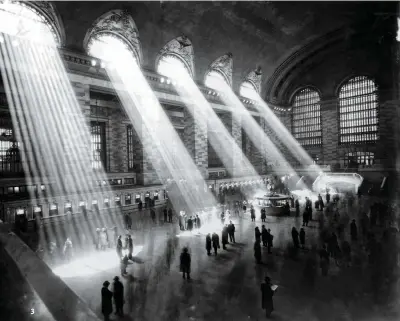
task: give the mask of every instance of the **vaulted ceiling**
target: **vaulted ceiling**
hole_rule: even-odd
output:
[[[120,2],[108,1],[102,2],[84,1],[62,2],[56,1],[55,5],[61,17],[65,30],[67,48],[83,52],[83,40],[87,31],[98,17],[112,9],[125,9],[131,14],[138,28],[143,50],[143,66],[153,70],[158,51],[170,40],[180,35],[184,34],[190,38],[194,47],[196,76],[197,80],[201,82],[208,66],[218,57],[232,51],[234,60],[233,71],[233,85],[236,90],[242,79],[259,64],[263,68],[264,78],[264,85],[277,66],[291,53],[309,41],[330,31],[343,27],[352,27],[360,21],[371,21],[371,17],[388,13],[388,6],[383,2],[288,2],[252,1],[230,2],[175,2],[169,1],[153,2]]]

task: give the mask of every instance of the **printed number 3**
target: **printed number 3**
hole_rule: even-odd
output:
[[[32,307],[32,309],[30,309],[30,313],[32,316],[35,312],[35,311]]]

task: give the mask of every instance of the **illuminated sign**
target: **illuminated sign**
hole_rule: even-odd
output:
[[[36,208],[35,206],[33,211],[36,213],[38,213],[42,211],[42,208],[40,206],[36,206]]]
[[[51,204],[50,206],[50,210],[57,210],[57,204]]]
[[[72,203],[68,202],[65,203],[65,208],[71,208],[72,207]]]
[[[108,203],[109,201],[109,199],[107,197],[105,200],[104,198],[104,203]]]
[[[138,199],[142,198],[141,197],[141,195],[140,194],[136,194],[135,198]]]
[[[115,201],[120,201],[120,197],[118,195],[116,198],[115,196]]]
[[[97,200],[93,200],[92,203],[93,205],[98,204],[98,201]]]
[[[79,204],[79,206],[86,206],[86,202],[84,201],[80,201]]]
[[[19,215],[24,215],[25,214],[25,210],[21,208],[20,208],[16,210],[16,214]]]

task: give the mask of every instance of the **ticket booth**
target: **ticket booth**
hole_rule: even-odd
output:
[[[141,199],[141,194],[137,193],[135,196],[135,203],[139,203]]]
[[[87,205],[85,201],[80,201],[79,204],[79,213],[80,211],[83,215],[87,215]]]
[[[119,196],[115,196],[114,200],[115,204],[116,207],[120,207],[121,205],[121,197]]]
[[[154,201],[159,200],[159,195],[158,191],[155,191],[153,195],[153,199]]]
[[[105,198],[104,201],[104,208],[109,209],[110,207],[110,202],[109,198]]]
[[[54,202],[50,204],[49,205],[49,216],[55,216],[59,214],[58,208],[58,204]]]
[[[146,192],[145,195],[145,208],[149,207],[150,205],[150,192]]]
[[[72,203],[70,201],[66,201],[64,205],[64,214],[68,214],[66,213],[70,212],[68,213],[72,214]]]
[[[125,205],[131,205],[131,194],[125,194]]]
[[[27,213],[25,208],[18,208],[16,209],[15,224],[17,229],[24,232],[27,232],[28,226],[28,224]]]
[[[33,218],[34,220],[38,219],[42,219],[43,217],[42,206],[38,205],[33,207]]]
[[[97,200],[92,200],[92,210],[93,212],[98,214],[99,213],[99,209],[98,202]]]

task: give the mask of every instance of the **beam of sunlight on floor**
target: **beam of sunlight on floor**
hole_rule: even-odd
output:
[[[115,250],[108,250],[104,252],[97,252],[93,255],[86,257],[78,259],[74,259],[69,263],[58,266],[53,269],[53,273],[63,278],[68,278],[88,276],[114,269],[120,265],[120,261],[117,254]],[[133,250],[133,258],[143,251],[143,246],[135,246]]]

